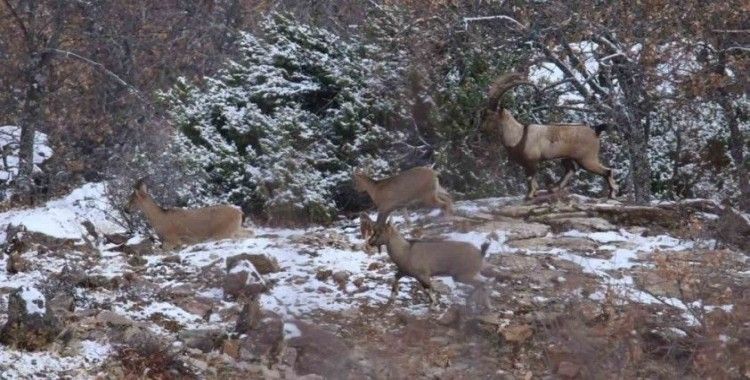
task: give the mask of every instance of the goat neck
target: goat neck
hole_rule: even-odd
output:
[[[524,126],[516,120],[510,111],[506,109],[501,110],[500,122],[500,126],[502,133],[502,142],[504,146],[511,148],[516,148],[523,141]]]
[[[388,253],[391,258],[398,266],[402,266],[407,263],[409,254],[410,247],[411,243],[407,240],[397,231],[393,229],[390,234],[386,245]]]
[[[151,197],[145,197],[139,204],[140,208],[150,222],[152,226],[160,225],[160,222],[166,218],[166,214],[165,210],[160,207]]]

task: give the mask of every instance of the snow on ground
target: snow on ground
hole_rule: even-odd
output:
[[[81,223],[87,220],[92,222],[98,230],[104,233],[124,232],[124,228],[112,221],[112,211],[105,195],[105,183],[89,183],[75,190],[65,197],[48,202],[42,207],[32,209],[14,210],[0,214],[0,241],[5,241],[5,231],[8,225],[24,225],[29,231],[38,232],[53,237],[63,239],[80,239],[88,233]]]
[[[288,338],[300,334],[299,329],[292,321],[305,318],[319,311],[341,311],[365,305],[376,306],[388,301],[393,271],[386,252],[369,254],[361,249],[364,242],[359,235],[359,221],[355,219],[326,228],[292,229],[256,228],[254,238],[210,242],[184,247],[180,251],[144,256],[145,266],[136,269],[122,252],[111,250],[115,246],[99,246],[95,258],[74,250],[60,254],[24,253],[32,265],[31,270],[11,275],[6,269],[7,260],[0,260],[0,289],[13,289],[21,286],[38,287],[53,273],[58,273],[67,264],[84,266],[87,274],[113,279],[137,272],[153,289],[147,288],[141,299],[131,297],[132,290],[76,289],[79,306],[83,308],[110,308],[115,312],[145,323],[159,319],[167,319],[185,328],[229,327],[231,323],[224,319],[222,311],[236,309],[239,305],[225,299],[223,290],[205,278],[206,269],[214,267],[225,272],[227,258],[243,253],[264,254],[277,260],[282,270],[264,276],[264,281],[272,285],[269,292],[261,294],[261,306],[282,316],[285,321],[284,333]],[[688,306],[675,299],[656,298],[637,289],[631,276],[612,273],[646,263],[633,261],[639,252],[677,252],[693,248],[694,242],[680,240],[668,235],[644,236],[622,229],[617,231],[597,232],[569,231],[555,236],[591,239],[599,245],[597,249],[612,252],[609,258],[592,257],[562,249],[527,250],[526,254],[550,254],[577,264],[583,271],[600,277],[602,290],[592,294],[591,299],[604,298],[604,288],[614,288],[628,295],[632,301],[648,303],[661,302],[686,311]],[[125,232],[111,217],[114,212],[104,196],[105,184],[85,184],[67,196],[33,209],[8,211],[0,214],[0,230],[5,231],[7,224],[24,224],[29,230],[60,238],[81,240],[87,233],[81,223],[88,220],[102,233]],[[47,376],[74,376],[82,367],[93,368],[110,354],[109,342],[82,341],[78,354],[69,356],[49,352],[25,353],[4,347],[0,352],[0,363],[13,363],[2,378],[30,378],[40,374]],[[218,307],[207,320],[182,308],[170,299],[156,298],[161,291],[185,285],[195,286],[194,295],[212,300]],[[507,231],[486,232],[446,232],[443,236],[448,239],[470,242],[478,247],[487,240],[490,244],[488,256],[519,254],[507,245]],[[456,202],[456,214],[468,218],[519,202],[518,196]],[[444,225],[449,221],[438,209],[424,212],[400,212],[390,219],[404,232],[416,224],[423,226]],[[415,301],[411,292],[417,285],[414,280],[406,278],[401,281],[401,291],[396,305],[418,315],[427,311],[426,297]],[[468,289],[446,278],[440,278],[441,301],[445,303],[463,303]],[[340,287],[330,278],[320,279],[316,276],[320,270],[349,273],[346,286]],[[160,335],[172,334],[159,324],[148,324],[150,329]],[[0,297],[0,311],[7,309],[7,294]],[[180,257],[178,262],[163,260],[174,253]],[[143,237],[134,237],[129,243],[140,242]],[[732,305],[704,305],[727,308]],[[2,231],[0,241],[6,239]]]

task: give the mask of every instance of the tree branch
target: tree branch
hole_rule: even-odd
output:
[[[23,34],[27,41],[30,41],[30,36],[26,27],[22,20],[10,3],[9,0],[3,0],[6,6],[9,10],[14,19],[23,33]]]
[[[117,83],[128,89],[129,92],[134,95],[140,100],[148,104],[148,102],[136,88],[125,81],[116,74],[105,67],[103,64],[69,51],[51,48],[44,51],[65,58],[73,58],[89,65],[101,72]]]

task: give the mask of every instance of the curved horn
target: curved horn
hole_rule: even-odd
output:
[[[493,110],[498,108],[501,97],[508,91],[513,88],[520,85],[529,85],[534,86],[532,83],[525,79],[523,75],[515,72],[513,72],[504,74],[495,80],[490,87],[488,99],[488,108],[493,109]]]

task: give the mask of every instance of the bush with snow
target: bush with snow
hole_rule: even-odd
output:
[[[263,35],[242,34],[239,43],[239,57],[231,62],[214,78],[208,78],[202,88],[182,80],[176,87],[164,95],[171,105],[171,114],[180,131],[176,143],[184,156],[209,175],[202,192],[242,206],[247,211],[277,221],[329,221],[338,209],[345,207],[356,199],[350,185],[352,170],[365,165],[380,173],[395,167],[382,153],[394,139],[379,122],[389,113],[388,103],[380,100],[368,85],[376,75],[378,64],[369,58],[371,51],[356,40],[344,40],[325,30],[299,24],[277,13],[263,21]]]

